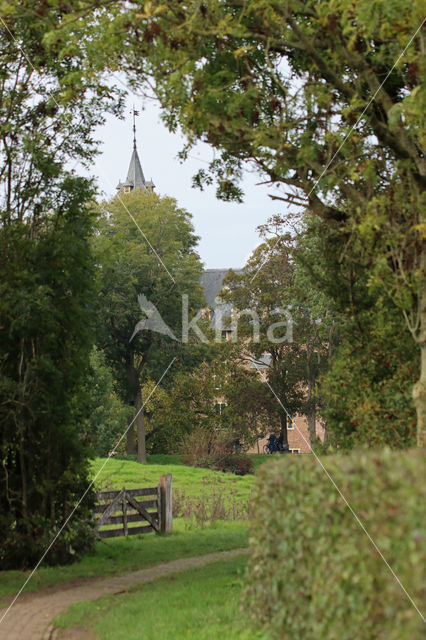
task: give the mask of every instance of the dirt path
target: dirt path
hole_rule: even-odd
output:
[[[0,640],[52,640],[57,636],[51,624],[52,619],[65,610],[72,604],[80,601],[94,600],[104,595],[120,593],[136,584],[152,581],[162,576],[200,566],[213,562],[234,557],[243,553],[247,553],[247,549],[238,549],[177,560],[115,577],[97,579],[78,586],[65,584],[61,590],[50,593],[39,593],[17,601],[0,624]],[[83,633],[78,635],[69,635],[69,639],[78,637],[82,639],[92,637]],[[0,619],[6,610],[0,609]]]

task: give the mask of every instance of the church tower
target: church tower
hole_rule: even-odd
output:
[[[137,188],[152,191],[155,187],[152,181],[146,181],[143,172],[136,146],[136,134],[135,117],[139,113],[133,109],[133,150],[127,175],[127,177],[124,183],[120,181],[116,188],[120,192],[129,192]]]

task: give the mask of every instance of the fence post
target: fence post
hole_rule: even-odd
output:
[[[123,491],[122,504],[123,525],[123,530],[124,536],[128,536],[127,517],[127,508],[126,491],[124,486],[122,490]]]
[[[158,488],[159,502],[159,515],[160,531],[166,533],[172,532],[172,474],[167,474],[160,477]]]

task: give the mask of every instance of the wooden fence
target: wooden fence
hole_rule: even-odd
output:
[[[105,491],[97,493],[97,503],[95,507],[96,529],[98,537],[107,538],[155,532],[170,532],[172,528],[172,475],[168,474],[160,477],[159,483],[157,487],[126,490],[125,486],[119,491]],[[119,525],[119,528],[104,528],[112,525]]]

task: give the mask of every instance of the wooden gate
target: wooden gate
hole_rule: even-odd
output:
[[[97,503],[95,507],[96,525],[96,530],[98,538],[107,538],[155,532],[170,532],[172,528],[172,475],[161,476],[157,487],[126,490],[125,486],[119,491],[105,491],[97,493]],[[119,528],[111,528],[111,525],[119,525]]]

